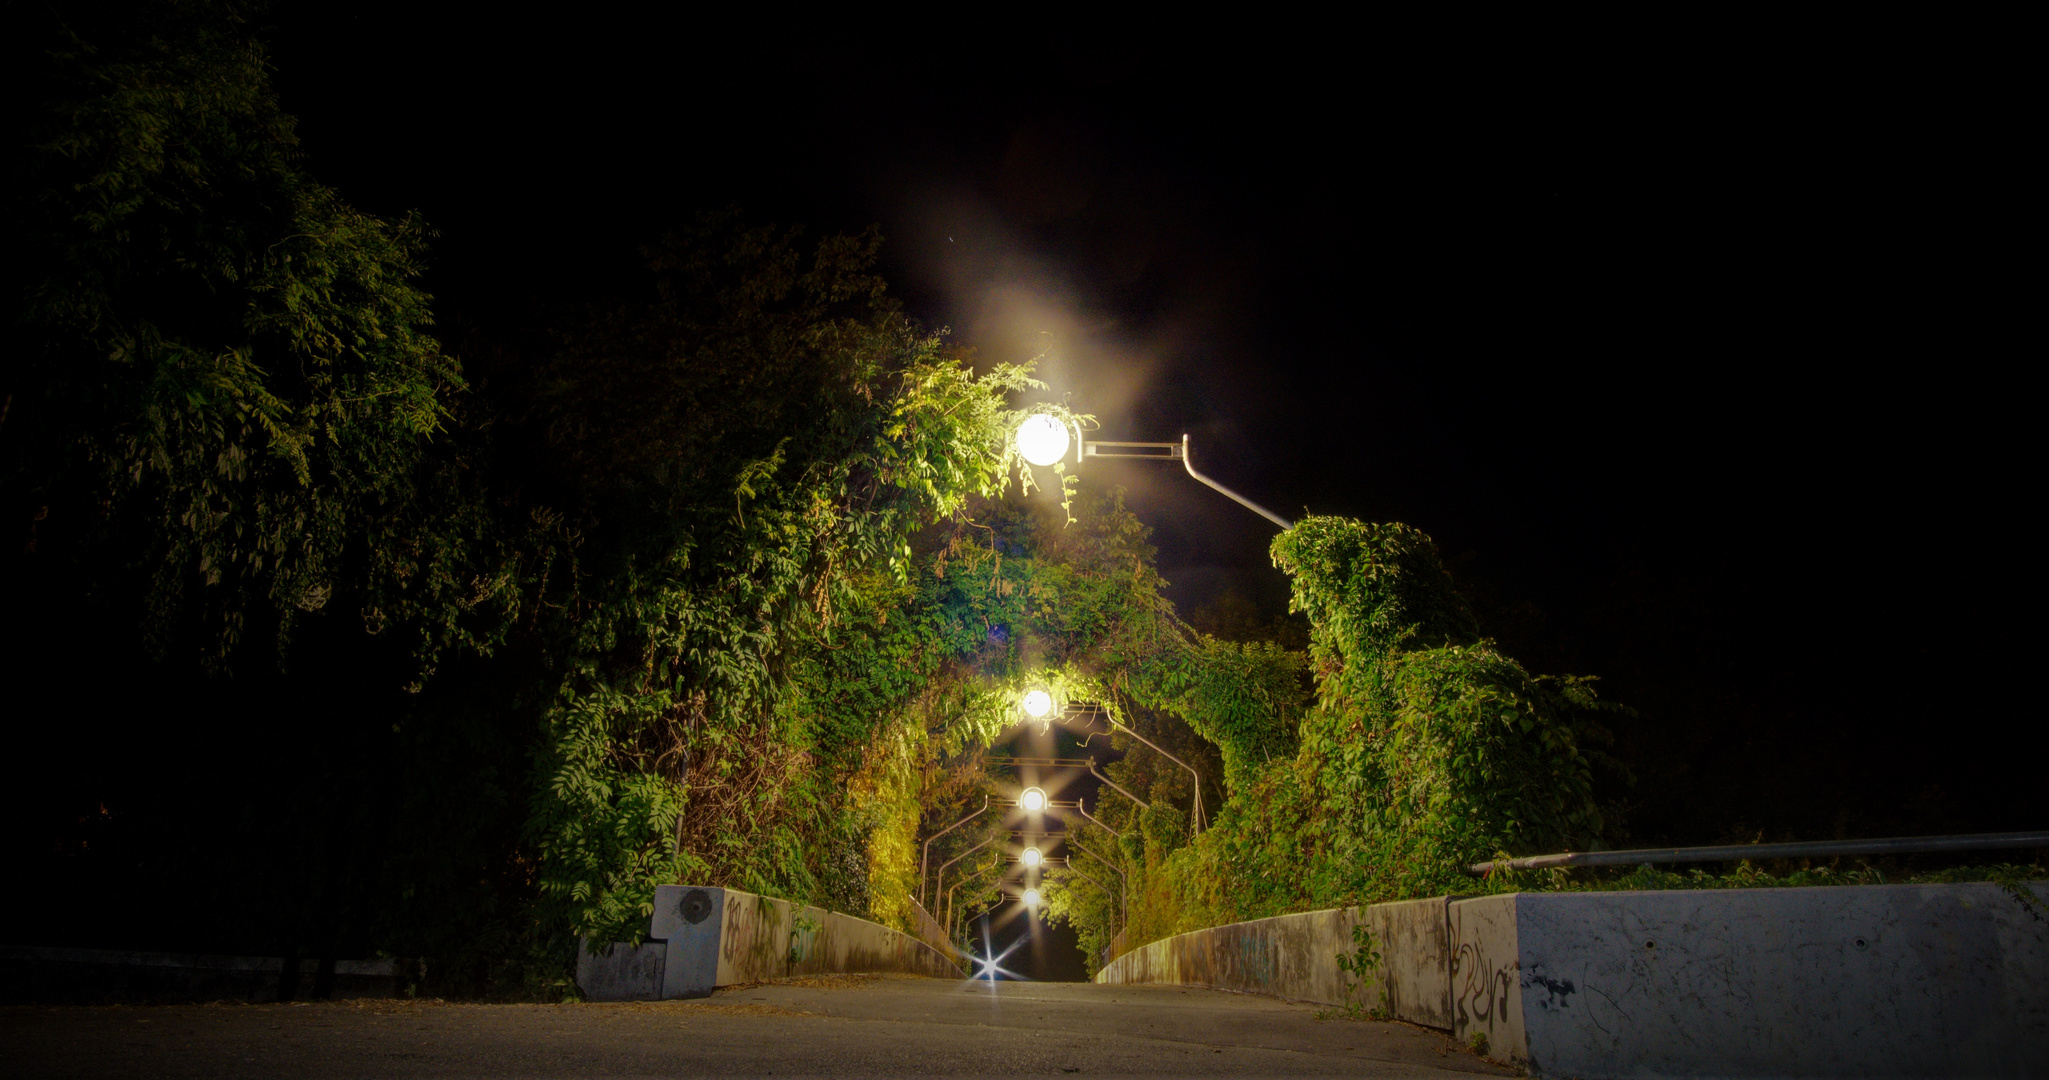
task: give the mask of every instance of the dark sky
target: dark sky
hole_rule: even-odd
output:
[[[1359,28],[1219,35],[1203,45],[1077,23],[901,37],[876,27],[706,26],[686,21],[436,22],[407,7],[282,15],[273,35],[279,83],[316,173],[373,212],[422,211],[441,232],[431,283],[451,340],[509,334],[559,305],[641,286],[634,245],[700,210],[736,204],[752,216],[827,230],[882,226],[888,276],[916,315],[994,360],[1043,354],[1054,393],[1101,417],[1106,439],[1193,438],[1206,470],[1273,509],[1407,521],[1436,536],[1505,648],[1540,670],[1601,674],[1607,695],[1642,710],[1617,731],[1639,775],[1632,835],[1658,841],[2042,827],[2035,775],[2045,739],[2031,695],[2041,586],[2025,521],[2038,497],[2035,419],[2016,312],[2037,293],[2035,176],[2003,73],[1902,37],[1882,47],[1844,35],[1641,41],[1632,52],[1542,53],[1512,41],[1412,40]],[[1156,535],[1175,600],[1190,611],[1235,590],[1278,613],[1286,583],[1267,563],[1267,524],[1171,470],[1092,465],[1084,483],[1123,486]]]

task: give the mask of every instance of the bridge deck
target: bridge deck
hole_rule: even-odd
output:
[[[966,983],[904,976],[827,976],[724,990],[698,1001],[568,1005],[503,1005],[361,1000],[320,1004],[0,1009],[0,1041],[21,1076],[278,1077],[509,1075],[559,1077],[796,1074],[833,1076],[984,1075],[1404,1076],[1509,1075],[1433,1032],[1394,1023],[1316,1019],[1316,1008],[1216,991],[1062,983]]]

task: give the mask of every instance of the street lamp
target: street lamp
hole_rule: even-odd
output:
[[[1016,433],[1016,446],[1021,456],[1032,465],[1043,467],[1051,466],[1063,459],[1072,445],[1068,425],[1052,414],[1043,412],[1030,415],[1021,422]]]
[[[1028,908],[1036,908],[1041,903],[1042,899],[1040,891],[1035,888],[1027,888],[1023,893],[1022,900]]]
[[[1041,865],[1044,856],[1038,847],[1027,847],[1021,855],[1021,864],[1028,868],[1035,868]]]
[[[1028,813],[1037,813],[1043,811],[1047,804],[1047,795],[1040,787],[1031,787],[1024,790],[1017,804]]]
[[[1050,413],[1034,413],[1021,423],[1015,435],[1016,449],[1029,463],[1043,467],[1063,461],[1072,447],[1076,468],[1087,458],[1134,458],[1182,462],[1191,477],[1260,515],[1284,530],[1292,528],[1292,523],[1197,471],[1192,462],[1190,437],[1185,434],[1180,442],[1120,442],[1087,440],[1080,437],[1078,424],[1070,438],[1069,426]]]
[[[1029,716],[1035,719],[1044,719],[1051,713],[1054,703],[1051,695],[1043,689],[1033,689],[1026,692],[1021,702],[1022,710]]]
[[[1194,790],[1191,815],[1193,831],[1198,834],[1202,831],[1205,822],[1201,797],[1201,778],[1198,770],[1116,719],[1107,709],[1099,704],[1094,706],[1090,715],[1099,716],[1116,729],[1124,732],[1190,773],[1193,780]],[[1089,761],[1090,772],[1145,808],[1148,804],[1096,771],[1092,757]],[[1038,807],[1028,803],[1034,789],[1030,789],[1019,802],[1029,811],[1036,811],[1043,803],[1043,792],[1040,793],[1041,802]],[[1028,709],[1031,694],[1037,691],[1027,693],[1022,704]],[[1063,718],[1063,723],[1066,718],[1083,715],[1079,712],[1068,712]]]

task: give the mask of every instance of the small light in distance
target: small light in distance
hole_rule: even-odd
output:
[[[1027,847],[1021,855],[1021,863],[1027,867],[1038,867],[1043,862],[1043,855],[1040,849],[1036,847]]]
[[[1024,891],[1023,896],[1023,901],[1027,907],[1038,907],[1042,900],[1041,894],[1038,889],[1034,888],[1029,888]]]
[[[1045,718],[1052,711],[1053,703],[1051,695],[1043,689],[1034,689],[1026,693],[1022,700],[1022,708],[1032,718]]]
[[[1071,444],[1071,438],[1066,424],[1057,417],[1046,413],[1037,413],[1026,418],[1016,431],[1016,443],[1019,453],[1030,463],[1037,466],[1051,466],[1064,458]]]
[[[1043,810],[1047,804],[1047,798],[1045,792],[1037,787],[1026,788],[1019,800],[1019,806],[1027,812],[1035,813]]]

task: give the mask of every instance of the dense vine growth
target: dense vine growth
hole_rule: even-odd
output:
[[[199,718],[143,726],[61,797],[99,808],[41,858],[78,880],[164,882],[194,946],[230,952],[424,957],[427,983],[446,992],[564,993],[574,946],[642,934],[656,885],[681,880],[733,885],[912,926],[925,879],[923,843],[1003,788],[981,753],[1018,722],[1017,694],[1037,686],[1071,708],[1074,738],[1111,743],[1110,789],[1072,829],[1076,862],[1050,870],[1052,909],[1092,946],[1298,908],[1444,890],[1464,860],[1579,842],[1602,829],[1588,777],[1600,706],[1586,680],[1533,677],[1484,640],[1419,532],[1312,517],[1275,542],[1311,639],[1232,640],[1193,628],[1164,601],[1145,527],[1114,496],[1023,464],[1008,440],[1037,384],[1018,366],[983,367],[904,315],[875,276],[876,234],[816,238],[715,214],[646,246],[646,292],[554,318],[543,331],[474,342],[467,369],[437,341],[419,274],[430,233],[420,221],[363,215],[310,177],[262,53],[233,6],[198,4],[43,29],[37,101],[7,199],[26,241],[4,436],[9,604],[55,620],[10,655],[23,671],[100,650],[146,676],[108,712]],[[1006,870],[1000,814],[932,845],[964,910]],[[304,777],[256,803],[231,797],[249,778]]]

